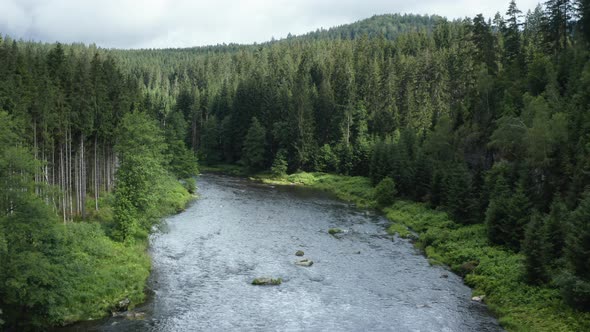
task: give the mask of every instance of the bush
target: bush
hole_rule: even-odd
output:
[[[181,182],[183,186],[189,193],[194,194],[196,190],[196,180],[192,177],[191,177],[181,180]]]
[[[376,186],[374,196],[375,200],[380,207],[385,207],[393,204],[396,193],[395,185],[394,181],[389,176],[380,181],[378,185]]]

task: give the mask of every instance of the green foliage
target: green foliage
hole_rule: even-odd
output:
[[[566,257],[569,264],[569,269],[559,281],[563,293],[568,301],[574,305],[585,310],[590,310],[590,193],[586,192],[578,207],[570,214],[570,227],[567,234],[566,251]]]
[[[473,192],[471,175],[463,163],[457,163],[449,167],[442,180],[443,191],[442,204],[449,213],[453,220],[465,224],[470,224],[473,220],[476,199]]]
[[[488,231],[489,240],[497,244],[504,245],[516,251],[520,249],[520,242],[524,237],[524,229],[529,220],[530,202],[525,194],[522,186],[520,185],[514,193],[506,192],[499,193],[498,196],[492,198],[486,212],[485,220]]]
[[[220,142],[220,131],[219,124],[215,115],[208,118],[203,125],[201,141],[200,155],[206,162],[211,163],[216,163],[222,161],[222,156]]]
[[[251,170],[259,170],[263,168],[266,162],[265,154],[266,132],[256,117],[252,117],[251,125],[245,137],[244,146],[242,156],[243,163]]]
[[[522,247],[525,258],[524,267],[525,265],[525,276],[530,283],[546,282],[548,279],[548,272],[546,266],[548,259],[547,255],[548,251],[547,244],[548,246],[547,236],[543,218],[537,212],[532,216],[530,221],[525,230],[525,235]]]
[[[188,193],[195,194],[197,189],[196,182],[195,178],[191,177],[190,178],[182,179],[181,182],[183,186],[186,190]]]
[[[103,317],[118,300],[129,298],[133,306],[144,300],[143,288],[149,274],[149,258],[145,251],[146,243],[129,247],[114,242],[108,238],[98,224],[84,223],[63,225],[58,223],[57,218],[51,209],[39,200],[31,200],[21,211],[0,219],[0,225],[8,231],[6,239],[8,245],[6,255],[1,256],[4,268],[1,275],[0,304],[4,309],[9,325],[25,329],[32,326],[39,328],[69,323],[77,320]]]
[[[326,144],[319,149],[318,155],[316,158],[314,167],[316,171],[323,172],[336,172],[338,169],[339,161],[337,156],[331,149],[330,145]]]
[[[410,230],[405,226],[402,224],[396,223],[392,223],[388,228],[387,230],[389,234],[393,235],[394,234],[398,234],[400,237],[405,238],[409,238],[412,234]]]
[[[380,207],[385,207],[390,205],[394,203],[396,193],[397,193],[393,179],[387,177],[382,180],[379,183],[375,188],[374,193],[375,200]]]
[[[116,226],[113,234],[116,239],[123,241],[132,241],[136,235],[143,234],[150,228],[153,220],[145,221],[140,221],[140,217],[149,215],[149,210],[155,208],[158,196],[155,189],[166,173],[163,166],[166,162],[163,153],[166,148],[163,135],[156,122],[143,113],[137,112],[127,114],[122,120],[119,130],[119,137],[116,149],[120,157],[120,165],[117,171],[117,181],[115,193],[115,204],[114,209]]]
[[[286,176],[288,167],[287,158],[287,154],[285,150],[279,150],[275,156],[275,158],[273,161],[271,168],[271,174],[276,178],[280,178],[284,176]]]

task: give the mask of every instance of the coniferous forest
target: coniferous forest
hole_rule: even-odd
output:
[[[148,275],[147,236],[160,217],[182,209],[195,189],[196,164],[239,164],[253,173],[272,170],[275,175],[305,171],[367,177],[379,191],[400,200],[420,202],[426,207],[445,212],[458,227],[474,226],[485,231],[486,242],[519,258],[518,283],[550,293],[549,307],[568,308],[565,326],[588,326],[590,301],[590,0],[551,0],[524,14],[512,0],[504,13],[451,21],[439,16],[380,15],[352,24],[253,45],[224,45],[179,49],[110,50],[79,44],[67,45],[17,41],[6,35],[0,39],[0,267],[0,318],[6,326],[19,328],[53,326],[104,315],[124,296],[139,304],[143,299],[143,288]],[[385,207],[392,201],[378,200]]]

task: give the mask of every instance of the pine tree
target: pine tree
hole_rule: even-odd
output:
[[[522,249],[525,256],[525,276],[528,282],[534,284],[548,281],[548,274],[546,266],[547,262],[548,242],[544,220],[541,214],[537,212],[534,212],[529,223],[526,227],[524,240],[522,245]]]
[[[509,63],[513,63],[518,61],[521,53],[521,47],[520,26],[522,25],[520,21],[522,12],[518,9],[515,0],[511,0],[508,9],[506,13],[507,18],[506,22],[507,24],[504,31],[505,45],[505,56]]]
[[[547,25],[548,31],[548,38],[555,51],[558,52],[567,47],[569,30],[569,23],[572,17],[573,7],[573,0],[550,0],[545,2],[546,12],[548,19]]]
[[[272,175],[276,178],[280,178],[286,175],[287,173],[288,166],[287,159],[287,153],[284,149],[280,149],[276,154],[271,167],[271,171]]]
[[[563,295],[568,302],[577,307],[586,310],[590,310],[590,192],[586,191],[578,206],[571,214],[569,219],[570,227],[567,233],[567,239],[565,251],[569,269],[558,278],[558,282],[561,287]]]
[[[266,162],[265,154],[266,152],[266,132],[256,117],[252,117],[251,124],[246,135],[242,155],[242,160],[245,165],[252,170],[259,170],[263,168]]]

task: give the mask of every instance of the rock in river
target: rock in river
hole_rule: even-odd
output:
[[[485,295],[480,295],[482,296],[478,296],[472,297],[472,301],[483,303],[485,298]]]
[[[302,250],[298,250],[295,255],[298,256],[304,256],[304,252]]]
[[[275,278],[259,277],[261,278],[256,278],[252,281],[252,285],[279,285],[282,283],[282,279],[281,278],[273,279]]]
[[[303,259],[295,262],[295,264],[299,266],[303,266],[308,267],[313,265],[313,261],[308,259]]]

